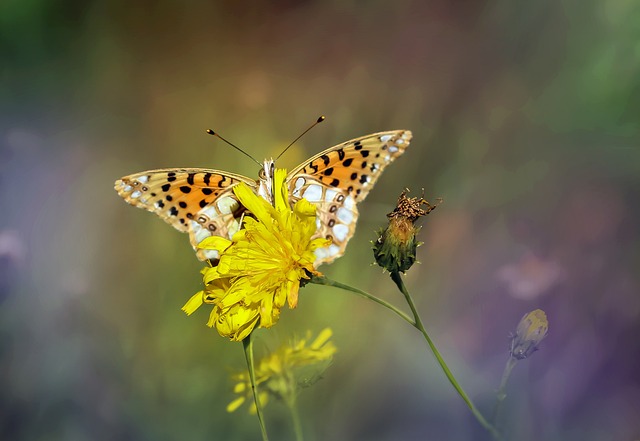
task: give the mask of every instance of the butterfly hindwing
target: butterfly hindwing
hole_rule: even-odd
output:
[[[198,249],[196,245],[204,238],[215,235],[229,238],[239,227],[239,221],[245,209],[233,194],[232,187],[239,182],[243,182],[256,189],[256,182],[246,177],[216,170],[191,168],[193,169],[163,169],[146,171],[124,177],[115,182],[115,189],[128,203],[155,213],[161,218],[180,231],[189,233],[191,243],[201,260],[218,257],[207,251]]]
[[[318,229],[314,237],[324,237],[332,240],[332,244],[327,247],[316,250],[317,259],[316,264],[331,262],[344,253],[348,241],[353,236],[358,215],[356,204],[365,198],[386,166],[396,158],[403,154],[413,135],[407,130],[397,130],[377,133],[354,139],[325,150],[299,166],[289,173],[287,180],[292,200],[304,198],[317,205],[318,214]]]

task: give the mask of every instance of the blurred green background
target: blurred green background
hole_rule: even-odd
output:
[[[369,290],[401,306],[402,297],[373,261],[369,245],[403,188],[446,201],[422,223],[420,261],[405,277],[428,328],[460,382],[485,414],[490,414],[508,352],[509,336],[524,313],[540,307],[547,312],[551,329],[539,352],[517,366],[510,381],[504,415],[506,433],[514,440],[632,440],[640,437],[640,303],[638,270],[640,262],[640,5],[636,0],[446,1],[267,1],[241,2],[2,0],[0,14],[0,440],[258,440],[258,422],[244,410],[228,415],[224,406],[233,399],[228,373],[244,366],[241,344],[228,342],[206,327],[207,307],[188,318],[179,309],[200,286],[199,268],[187,239],[154,216],[126,205],[112,189],[114,180],[126,174],[159,167],[209,166],[255,177],[255,164],[203,131],[210,126],[259,159],[273,156],[322,113],[328,117],[278,162],[288,169],[324,148],[364,134],[391,129],[412,129],[415,139],[406,154],[387,169],[361,209],[358,229],[343,258],[321,269],[330,277]],[[284,311],[277,327],[257,333],[259,353],[305,331],[332,327],[339,351],[322,381],[301,393],[300,404],[306,440],[480,440],[489,439],[447,382],[417,332],[380,307],[341,291],[310,285],[302,290],[298,309]],[[273,440],[293,438],[285,407],[272,402],[265,412]]]

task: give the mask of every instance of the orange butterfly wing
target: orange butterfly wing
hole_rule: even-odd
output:
[[[240,219],[245,210],[233,193],[232,187],[241,181],[253,188],[257,188],[257,182],[246,177],[217,170],[193,168],[184,169],[157,169],[133,174],[117,180],[114,187],[120,196],[131,205],[151,211],[180,231],[189,233],[191,244],[200,260],[214,259],[218,257],[216,251],[198,249],[197,244],[205,238],[214,235],[230,238],[240,227]]]
[[[315,204],[318,210],[318,229],[314,237],[325,237],[332,240],[332,244],[316,251],[317,259],[315,264],[329,263],[344,254],[347,243],[354,233],[358,216],[357,203],[364,200],[386,166],[404,153],[412,138],[411,132],[407,130],[396,130],[371,134],[342,143],[323,151],[297,167],[288,174],[287,181],[293,202],[300,198],[304,198]]]

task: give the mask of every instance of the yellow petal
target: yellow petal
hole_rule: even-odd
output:
[[[321,347],[331,338],[332,334],[332,330],[329,328],[324,328],[319,334],[314,341],[310,346],[313,349],[318,349]]]
[[[226,411],[230,413],[231,413],[238,409],[245,401],[245,397],[239,397],[237,398],[227,405]]]
[[[204,291],[199,291],[190,298],[187,302],[182,308],[182,309],[187,315],[191,315],[196,310],[203,304]]]
[[[269,222],[272,218],[272,207],[261,197],[256,195],[244,182],[241,182],[232,188],[236,196],[242,204],[245,207],[259,220],[262,222]]]
[[[288,198],[288,189],[284,182],[286,178],[287,172],[283,169],[276,169],[274,176],[274,187],[275,191],[274,198],[274,204],[276,211],[285,212],[290,210]]]
[[[231,241],[227,239],[220,236],[211,236],[204,239],[198,244],[198,248],[206,249],[215,250],[222,252],[228,248],[232,243]]]

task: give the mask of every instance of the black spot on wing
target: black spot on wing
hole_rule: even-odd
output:
[[[194,185],[194,181],[195,173],[189,173],[187,179],[188,184],[190,185]]]

